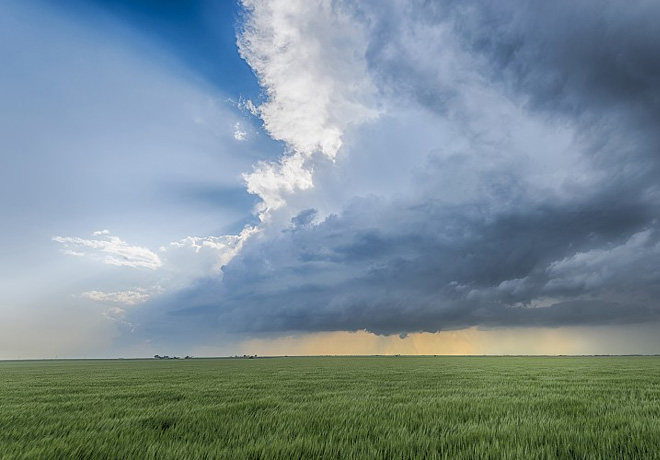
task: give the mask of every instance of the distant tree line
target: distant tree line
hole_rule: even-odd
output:
[[[171,357],[167,355],[163,355],[163,356],[157,354],[153,356],[156,359],[167,359],[165,360],[172,359],[181,359],[180,357],[174,356]],[[191,356],[186,356],[182,359],[193,359],[193,357]]]

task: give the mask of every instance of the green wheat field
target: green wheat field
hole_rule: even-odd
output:
[[[660,357],[285,357],[254,359],[130,360],[0,362],[0,458],[198,458],[573,458],[660,458]]]

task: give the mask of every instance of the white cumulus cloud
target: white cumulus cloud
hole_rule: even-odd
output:
[[[310,161],[303,154],[296,153],[281,158],[279,162],[261,162],[256,165],[252,173],[243,175],[249,193],[255,194],[261,197],[263,201],[256,207],[262,220],[266,220],[269,211],[282,207],[286,202],[286,197],[298,190],[305,190],[313,187],[313,171],[309,165]]]
[[[373,103],[375,88],[367,72],[364,27],[350,11],[342,9],[339,4],[321,1],[281,0],[274,1],[244,0],[243,4],[249,14],[238,40],[240,52],[257,75],[268,96],[267,101],[254,109],[263,120],[265,128],[272,137],[287,144],[290,152],[278,162],[260,163],[252,173],[244,175],[249,191],[260,196],[265,202],[259,210],[262,214],[282,206],[286,201],[286,196],[296,190],[304,190],[313,186],[313,154],[319,153],[333,160],[342,145],[342,137],[349,126],[362,123],[380,114]]]

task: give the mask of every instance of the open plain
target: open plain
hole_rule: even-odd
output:
[[[249,359],[19,361],[0,363],[0,458],[488,458],[658,458],[660,451],[660,357],[423,357],[293,357]]]

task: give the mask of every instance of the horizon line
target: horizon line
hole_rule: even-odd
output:
[[[216,359],[265,359],[288,358],[367,358],[372,357],[395,358],[402,357],[406,358],[415,357],[460,358],[502,358],[506,357],[553,358],[571,358],[590,357],[594,358],[605,357],[660,357],[660,353],[649,354],[641,353],[634,353],[630,354],[478,354],[463,355],[449,354],[335,354],[311,355],[252,355],[210,356],[193,356],[183,357],[163,355],[164,357],[156,359],[155,355],[150,357],[131,357],[85,358],[79,357],[61,358],[57,357],[53,358],[28,358],[0,359],[0,362],[56,361],[114,361],[149,360],[156,361],[160,360],[173,361],[207,360]]]

